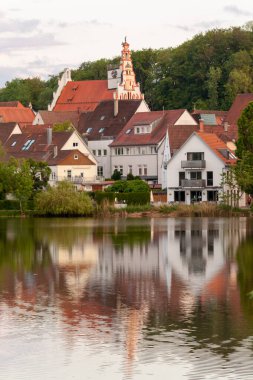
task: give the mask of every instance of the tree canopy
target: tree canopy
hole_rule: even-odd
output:
[[[253,92],[253,28],[249,22],[245,27],[234,27],[227,29],[215,29],[197,35],[175,48],[147,49],[132,51],[132,58],[137,81],[140,82],[141,90],[145,94],[145,98],[152,110],[186,108],[190,110],[196,108],[228,109],[237,93]],[[17,79],[7,82],[4,88],[0,89],[0,101],[20,100],[26,107],[31,102],[35,110],[46,109],[52,99],[53,93],[57,87],[58,80],[58,76],[51,76],[46,82],[38,78]],[[109,59],[103,58],[93,61],[83,62],[78,69],[72,71],[72,79],[76,81],[83,80],[107,79],[107,68],[109,64],[119,64],[120,56]]]

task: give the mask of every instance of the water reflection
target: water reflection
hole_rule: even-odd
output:
[[[4,364],[0,365],[1,374],[8,374],[11,380],[27,362],[13,363],[14,348],[11,344],[11,331],[18,331],[17,345],[31,347],[30,334],[22,336],[34,323],[34,335],[47,334],[47,350],[58,350],[58,365],[72,372],[69,377],[78,378],[78,369],[82,364],[76,364],[74,358],[85,355],[93,372],[92,379],[100,378],[101,365],[109,378],[149,378],[157,369],[161,376],[163,371],[172,375],[174,371],[183,375],[176,378],[202,379],[213,374],[224,379],[239,373],[241,379],[247,378],[253,369],[251,364],[252,348],[252,312],[253,302],[247,295],[253,288],[253,227],[251,221],[246,219],[189,219],[111,220],[104,221],[75,219],[0,220],[0,229],[0,335],[9,349],[7,364],[14,364],[11,376]],[[47,363],[39,375],[36,360],[31,361],[27,377],[36,374],[36,378],[45,377],[45,373],[53,373],[52,378],[58,379],[62,376],[54,365]],[[66,350],[74,355],[66,364]],[[244,351],[244,358],[238,363],[238,354]],[[36,354],[40,357],[44,345]],[[96,355],[97,361],[93,363],[92,356]]]

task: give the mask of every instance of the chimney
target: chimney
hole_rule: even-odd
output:
[[[229,123],[226,121],[224,123],[224,131],[227,132],[228,132]]]
[[[204,132],[204,120],[203,119],[199,119],[199,132]]]
[[[58,148],[55,144],[53,151],[53,158],[56,158],[58,154]]]
[[[114,101],[114,116],[115,118],[118,114],[118,100],[115,96]]]
[[[52,143],[52,128],[47,128],[47,145],[51,145]]]

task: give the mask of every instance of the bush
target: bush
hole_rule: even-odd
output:
[[[127,193],[128,192],[149,192],[150,191],[149,186],[145,181],[139,179],[136,179],[128,181],[126,180],[121,180],[117,181],[112,185],[108,187],[105,191],[108,192]]]
[[[118,202],[124,202],[129,205],[141,205],[148,204],[150,201],[150,196],[149,192],[129,192],[125,193],[119,192],[120,193],[112,192],[107,192],[97,191],[95,195],[95,201],[99,204],[106,200],[111,204],[113,204],[116,197]]]
[[[40,192],[35,198],[35,213],[42,215],[65,216],[84,216],[91,215],[94,211],[91,199],[85,192],[77,192],[72,184],[68,182],[62,181],[57,184],[57,186],[48,188],[48,190]]]

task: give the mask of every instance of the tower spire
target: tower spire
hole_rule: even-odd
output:
[[[144,95],[140,92],[140,85],[136,81],[131,55],[131,51],[129,48],[129,43],[127,42],[127,38],[126,36],[122,45],[120,68],[122,73],[122,77],[121,82],[118,86],[114,96],[116,99],[129,100],[144,99]]]

